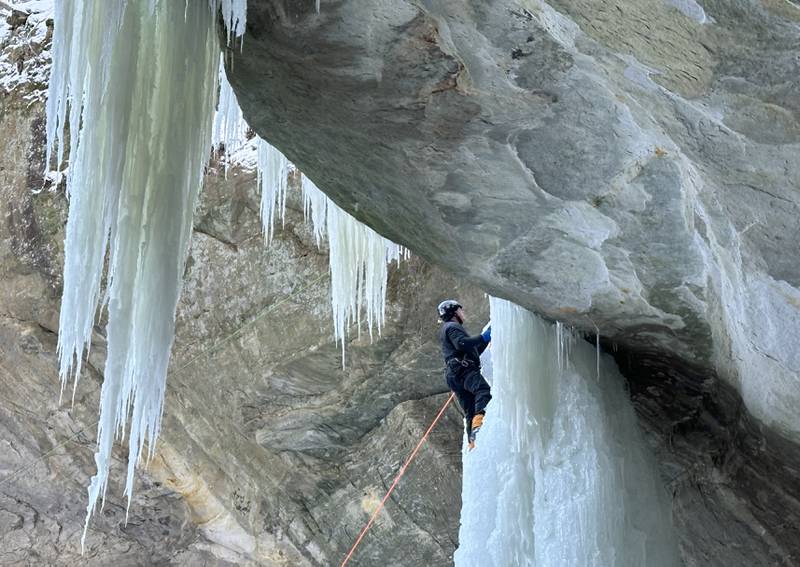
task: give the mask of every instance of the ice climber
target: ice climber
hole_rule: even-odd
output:
[[[455,393],[465,414],[465,425],[470,449],[474,448],[476,436],[483,422],[486,407],[491,398],[490,387],[481,373],[480,356],[491,341],[491,327],[487,327],[483,333],[470,337],[463,325],[465,321],[464,308],[456,300],[445,300],[439,304],[437,309],[442,325],[439,336],[446,367],[445,375],[448,387]]]

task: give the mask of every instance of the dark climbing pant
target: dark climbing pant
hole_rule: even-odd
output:
[[[448,386],[456,395],[465,414],[467,435],[471,430],[472,417],[480,413],[485,413],[485,409],[491,398],[490,387],[480,372],[480,368],[476,366],[470,366],[466,368],[458,367],[448,371],[446,377]]]

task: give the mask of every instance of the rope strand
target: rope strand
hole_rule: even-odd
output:
[[[403,465],[399,471],[391,486],[363,529],[340,566],[345,567],[366,533],[370,528],[398,483],[415,457],[417,453],[455,396],[452,392],[429,427]]]

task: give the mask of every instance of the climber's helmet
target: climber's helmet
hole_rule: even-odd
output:
[[[444,322],[449,321],[455,315],[456,311],[462,307],[457,301],[450,299],[443,301],[438,305],[437,309],[440,320]]]

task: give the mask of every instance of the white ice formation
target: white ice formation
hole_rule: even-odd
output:
[[[304,175],[301,178],[301,187],[303,198],[303,203],[304,215],[306,219],[311,221],[313,232],[317,246],[319,247],[326,232],[327,207],[329,202],[329,198],[313,184],[309,178]]]
[[[97,471],[90,484],[86,528],[100,496],[105,494],[113,440],[129,435],[129,459],[125,493],[131,503],[134,473],[147,443],[147,458],[152,456],[160,427],[169,357],[174,338],[175,316],[197,197],[210,147],[224,144],[227,156],[245,141],[247,127],[220,60],[215,17],[220,10],[228,30],[228,42],[244,33],[246,0],[209,0],[205,2],[174,2],[166,0],[65,0],[56,3],[52,72],[47,103],[48,165],[54,148],[56,164],[62,163],[65,146],[71,148],[67,190],[70,202],[65,249],[64,287],[60,317],[59,350],[62,390],[71,375],[77,383],[84,354],[88,353],[98,307],[108,306],[107,351],[98,428]],[[352,320],[360,322],[363,303],[370,332],[382,325],[385,311],[387,263],[403,255],[403,249],[376,234],[336,206],[305,178],[304,201],[318,244],[327,233],[331,250],[332,299],[336,339],[341,340]],[[265,239],[273,237],[275,217],[284,218],[288,175],[293,166],[278,150],[258,139],[258,171]],[[106,289],[101,288],[105,256],[109,256]],[[64,139],[65,125],[70,124],[68,145]],[[214,104],[219,86],[219,104],[214,117]]]
[[[385,238],[344,211],[329,198],[306,176],[302,174],[301,183],[305,216],[310,222],[318,246],[326,235],[329,245],[329,263],[331,279],[331,304],[333,316],[335,340],[342,345],[343,365],[345,353],[344,345],[349,327],[354,323],[360,336],[363,314],[371,341],[375,330],[380,334],[385,319],[385,307],[389,264],[407,256],[407,249]],[[276,215],[283,219],[285,214],[288,171],[294,167],[280,152],[263,140],[259,140],[259,177],[262,194],[261,209],[263,228],[267,242],[272,237]]]
[[[329,258],[331,278],[331,302],[333,313],[335,339],[342,344],[342,356],[344,365],[344,340],[351,324],[355,322],[360,335],[363,308],[370,341],[373,337],[373,328],[380,332],[385,320],[385,307],[389,264],[407,256],[407,249],[382,236],[347,213],[327,197],[308,179],[304,177],[302,184],[304,208],[311,217],[314,233],[318,243],[321,235],[327,234],[330,249]]]
[[[333,315],[335,340],[342,345],[343,365],[345,355],[344,340],[351,324],[355,323],[360,335],[363,309],[370,340],[375,330],[380,334],[385,318],[386,289],[388,276],[388,264],[408,255],[406,249],[383,237],[341,209],[311,182],[309,178],[301,174],[301,183],[305,216],[311,221],[316,242],[319,246],[324,236],[328,236],[331,283],[331,304]],[[285,219],[289,174],[297,168],[280,151],[258,136],[256,142],[258,184],[261,192],[260,208],[264,238],[267,245],[273,239],[277,218],[283,223]],[[215,120],[215,146],[220,143],[234,151],[245,143],[247,126],[221,63],[220,70],[220,102]]]
[[[492,336],[492,399],[474,451],[464,453],[460,546],[454,557],[457,567],[501,565],[548,567],[587,566],[632,567],[672,567],[679,564],[666,493],[640,433],[633,410],[623,389],[623,381],[612,359],[603,355],[598,365],[596,348],[508,301],[491,298]]]
[[[219,84],[219,93],[217,109],[214,118],[212,136],[212,145],[214,150],[223,147],[223,154],[222,158],[226,174],[233,153],[242,148],[247,142],[247,133],[248,127],[244,119],[233,89],[228,81],[224,65],[224,55],[220,55],[220,59],[218,76]]]
[[[217,8],[219,8],[226,26],[227,36],[227,43],[230,45],[234,39],[243,37],[245,30],[246,20],[247,0],[209,0],[209,4],[213,13],[216,14]],[[151,2],[162,0],[150,0]]]
[[[289,161],[281,152],[259,137],[257,141],[257,170],[258,182],[261,192],[261,202],[260,209],[263,233],[267,244],[271,241],[274,234],[276,213],[283,223],[285,218],[286,204],[286,199],[288,188],[288,178],[290,171],[293,167]]]
[[[56,3],[52,72],[47,105],[48,151],[55,146],[59,164],[63,156],[65,124],[70,123],[70,165],[66,188],[70,202],[65,249],[64,287],[60,317],[59,350],[62,387],[71,373],[78,381],[83,353],[89,348],[95,315],[101,300],[101,279],[104,261],[108,251],[108,279],[103,299],[108,308],[107,351],[98,428],[97,473],[90,483],[86,527],[100,495],[106,491],[112,444],[129,427],[129,460],[125,493],[130,504],[135,464],[139,463],[145,441],[151,457],[159,431],[169,356],[174,335],[174,320],[192,225],[192,217],[210,147],[219,55],[215,24],[218,2],[176,2],[165,0],[65,0]],[[241,3],[225,1],[227,24],[243,30],[244,14],[235,12]]]

